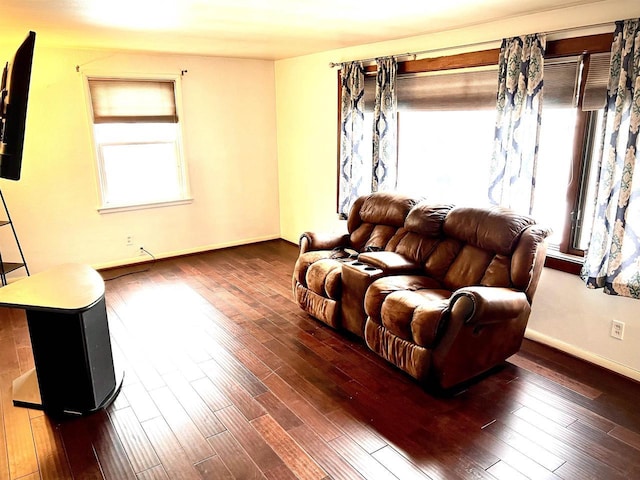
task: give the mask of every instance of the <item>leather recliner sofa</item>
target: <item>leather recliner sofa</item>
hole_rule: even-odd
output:
[[[348,233],[343,235],[320,235],[308,232],[301,235],[299,256],[293,274],[294,297],[299,305],[312,316],[334,328],[346,330],[363,338],[370,349],[422,383],[442,389],[448,389],[490,370],[519,350],[530,313],[531,305],[544,262],[548,230],[536,224],[533,219],[500,207],[480,208],[434,205],[398,194],[376,193],[356,199],[347,222]]]

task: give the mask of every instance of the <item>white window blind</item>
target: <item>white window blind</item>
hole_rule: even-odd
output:
[[[595,53],[589,56],[588,68],[584,71],[583,67],[586,63],[581,56],[575,57],[564,57],[560,59],[545,60],[544,69],[544,83],[543,110],[545,106],[570,108],[578,106],[578,90],[581,77],[586,75],[586,81],[582,103],[582,111],[599,110],[605,106],[609,72],[609,65],[610,53]]]
[[[547,107],[560,108],[573,108],[577,106],[578,102],[579,81],[582,62],[582,58],[578,55],[573,57],[565,57],[558,59],[545,60],[544,66],[543,89],[543,98],[542,102],[543,108]]]
[[[599,110],[605,107],[608,84],[610,65],[610,52],[594,54],[590,56],[589,66],[586,81],[585,91],[582,108],[585,111]]]

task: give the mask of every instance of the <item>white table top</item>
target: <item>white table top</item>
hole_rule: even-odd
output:
[[[82,311],[93,305],[103,297],[105,292],[103,279],[94,269],[86,265],[69,263],[61,265],[25,278],[0,288],[0,306],[47,311]]]

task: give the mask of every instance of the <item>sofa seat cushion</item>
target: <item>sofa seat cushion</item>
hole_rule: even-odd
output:
[[[422,289],[418,290],[401,290],[389,294],[383,302],[381,310],[381,324],[391,333],[402,339],[407,340],[426,348],[432,348],[443,325],[444,315],[449,303],[450,291],[441,289]]]
[[[300,254],[296,262],[294,269],[293,277],[296,282],[306,287],[306,274],[309,266],[321,259],[326,258],[331,258],[332,252],[329,250],[318,250],[316,251],[310,251]]]
[[[330,258],[322,258],[309,265],[305,277],[305,281],[308,289],[321,296],[335,300],[339,299],[341,291],[341,279],[342,263],[338,260]]]
[[[407,290],[411,291],[415,291],[427,289],[443,289],[442,285],[437,281],[429,277],[422,275],[393,275],[380,278],[371,284],[367,290],[365,298],[365,308],[366,314],[379,324],[382,324],[381,315],[382,305],[387,296],[394,292]]]

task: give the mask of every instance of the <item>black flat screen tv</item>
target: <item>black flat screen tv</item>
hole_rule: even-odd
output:
[[[2,86],[0,104],[0,115],[1,119],[0,130],[0,178],[15,180],[20,180],[29,89],[36,33],[31,31],[15,53],[13,61],[5,66],[2,78]]]

